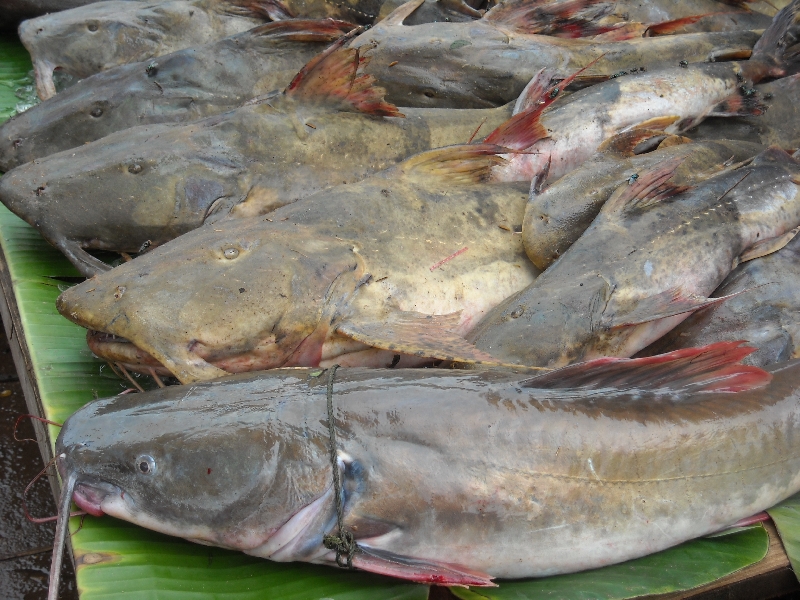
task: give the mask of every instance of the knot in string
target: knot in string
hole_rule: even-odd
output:
[[[346,529],[343,522],[343,511],[340,476],[337,457],[337,448],[332,398],[334,377],[339,365],[335,364],[328,370],[327,395],[327,406],[330,446],[330,457],[332,469],[337,519],[338,535],[324,535],[323,544],[325,548],[336,551],[336,562],[339,567],[353,569],[352,561],[354,556],[360,549],[352,532]]]

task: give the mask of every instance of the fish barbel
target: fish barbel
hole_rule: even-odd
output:
[[[448,585],[492,585],[491,578],[537,577],[595,568],[652,553],[725,528],[800,491],[800,362],[793,360],[765,371],[736,362],[751,350],[731,342],[644,359],[600,359],[536,377],[505,371],[339,369],[334,376],[332,401],[344,525],[361,548],[352,558],[356,568],[421,582]],[[323,546],[323,536],[337,531],[325,387],[329,375],[294,369],[254,374],[90,402],[66,421],[56,442],[57,465],[63,478],[75,481],[74,501],[91,515],[108,514],[164,533],[273,560],[334,564],[334,552]]]

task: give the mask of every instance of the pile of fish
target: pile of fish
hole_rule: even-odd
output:
[[[430,584],[486,586],[495,578],[535,577],[594,568],[648,554],[727,527],[800,491],[800,294],[800,47],[800,0],[779,9],[754,3],[572,0],[432,1],[133,0],[97,3],[24,21],[19,34],[33,57],[41,103],[0,126],[0,201],[35,228],[88,278],[59,296],[57,309],[85,329],[90,349],[138,389],[137,373],[150,376],[164,389],[91,402],[66,422],[57,441],[57,464],[64,482],[57,539],[62,541],[71,500],[91,515],[113,515],[168,534],[276,560],[338,564]],[[97,250],[119,253],[125,261],[114,267]]]

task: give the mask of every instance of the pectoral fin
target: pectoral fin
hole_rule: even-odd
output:
[[[661,116],[648,119],[626,129],[628,130],[637,129],[646,129],[663,130],[681,119],[681,117],[676,115],[668,115],[666,116]]]
[[[686,160],[685,156],[679,156],[665,161],[659,165],[630,179],[628,183],[622,184],[610,197],[601,210],[601,214],[610,214],[635,210],[644,210],[657,204],[666,199],[689,189],[687,186],[678,186],[669,181],[674,175],[678,167]]]
[[[452,586],[462,586],[491,587],[495,586],[490,575],[472,570],[457,565],[423,560],[399,555],[383,550],[362,547],[360,552],[353,557],[353,566],[366,571],[422,583]]]
[[[497,364],[497,360],[473,346],[455,331],[459,321],[459,313],[444,315],[429,315],[413,312],[398,312],[391,314],[386,320],[372,319],[367,316],[358,316],[347,318],[336,326],[338,333],[348,336],[355,340],[377,348],[420,357],[468,363],[487,363]]]
[[[778,237],[761,241],[755,244],[739,256],[739,264],[747,261],[769,255],[781,249],[789,243],[800,231],[800,227],[798,227]]]

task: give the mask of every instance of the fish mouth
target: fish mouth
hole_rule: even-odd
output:
[[[154,371],[157,375],[171,377],[172,373],[150,354],[143,350],[127,339],[113,334],[90,329],[87,333],[87,344],[92,352],[99,358],[113,364],[120,364],[131,371],[151,376]]]
[[[102,508],[102,502],[108,497],[113,494],[120,494],[121,490],[112,484],[102,483],[88,483],[79,481],[76,485],[73,492],[73,500],[80,509],[93,516],[99,517],[105,514]]]

